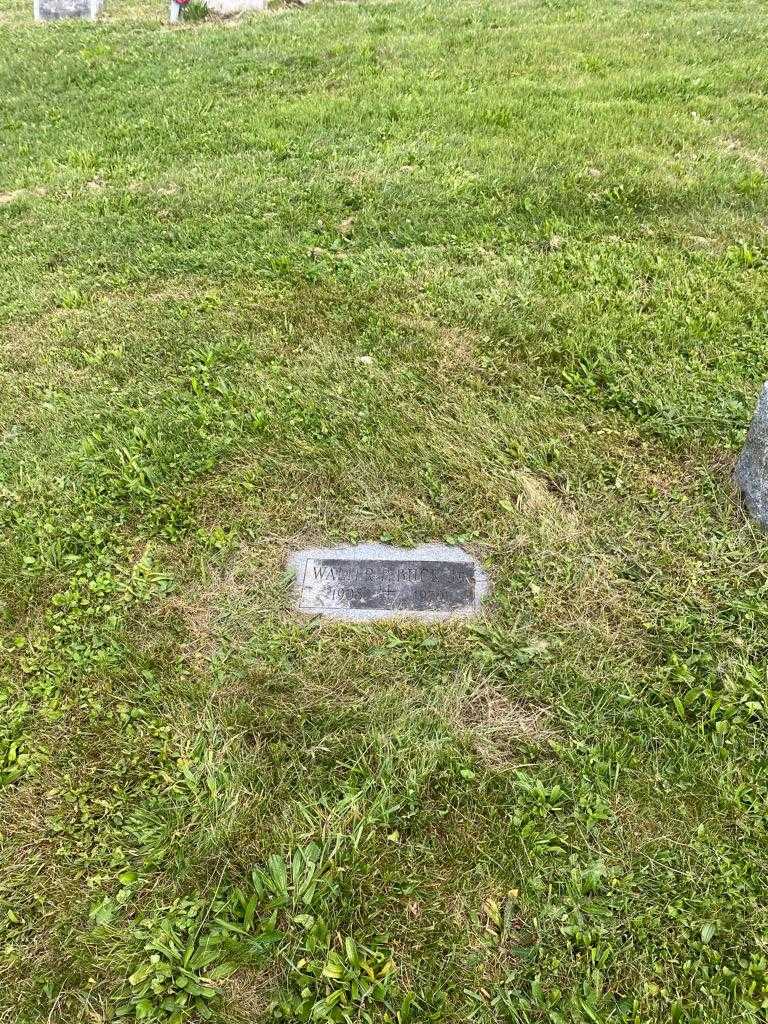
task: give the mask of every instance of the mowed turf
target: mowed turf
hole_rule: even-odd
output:
[[[163,3],[109,1],[100,22],[33,25],[30,3],[5,0],[0,15],[0,338],[0,785],[0,1022],[295,1021],[726,1024],[765,1021],[768,1007],[768,543],[741,510],[729,479],[768,360],[767,8],[755,0],[333,2],[169,29]],[[494,588],[483,615],[471,625],[342,625],[302,621],[291,611],[286,559],[295,547],[361,540],[459,542],[484,562]]]

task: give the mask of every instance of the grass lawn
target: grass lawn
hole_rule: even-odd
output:
[[[729,480],[768,361],[768,10],[762,0],[330,0],[245,18],[168,28],[163,0],[110,0],[99,23],[32,24],[30,0],[3,0],[0,12],[0,523],[0,1023],[276,1021],[756,1024],[768,1015],[768,542],[741,511]],[[482,616],[470,624],[320,624],[291,613],[286,558],[298,547],[360,540],[458,542],[483,561],[494,588]]]

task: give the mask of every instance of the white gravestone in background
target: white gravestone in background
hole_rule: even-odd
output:
[[[34,0],[34,16],[36,20],[43,21],[58,20],[70,18],[84,18],[93,20],[97,17],[102,5],[102,0]]]

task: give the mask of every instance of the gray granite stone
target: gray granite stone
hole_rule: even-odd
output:
[[[748,510],[752,516],[764,529],[768,529],[768,381],[763,386],[759,397],[756,410],[748,432],[747,438],[737,463],[734,478]]]
[[[293,555],[289,563],[295,574],[294,592],[296,609],[304,613],[351,621],[368,621],[377,619],[406,617],[434,621],[457,617],[462,618],[476,614],[488,589],[488,580],[479,563],[460,548],[439,544],[430,544],[408,549],[373,543],[339,547],[306,549]]]
[[[36,19],[43,21],[58,20],[70,18],[78,18],[95,19],[101,7],[101,0],[34,0],[34,14]]]

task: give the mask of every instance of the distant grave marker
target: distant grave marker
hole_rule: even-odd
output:
[[[267,0],[207,0],[208,9],[218,14],[228,14],[239,13],[254,10],[265,10],[267,6]]]
[[[294,554],[289,563],[294,570],[296,607],[301,612],[352,621],[405,617],[430,620],[467,617],[477,612],[488,588],[487,577],[477,561],[458,547],[434,544],[412,549],[396,548],[381,544],[362,544],[355,546],[304,550]]]
[[[745,505],[751,516],[759,523],[762,528],[768,530],[768,381],[762,388],[746,440],[735,469],[735,481],[740,491]]]
[[[34,16],[37,21],[51,21],[75,18],[83,18],[93,20],[97,17],[102,5],[102,0],[34,0]]]
[[[207,0],[206,5],[209,11],[218,15],[227,15],[241,13],[253,10],[261,11],[266,9],[268,0]],[[169,20],[173,23],[180,21],[183,9],[187,4],[187,0],[169,0]]]

